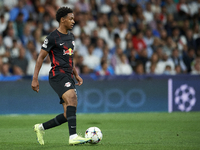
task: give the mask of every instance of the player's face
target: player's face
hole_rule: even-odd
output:
[[[68,30],[71,30],[73,27],[75,22],[74,19],[74,14],[73,13],[69,13],[65,18],[64,25]]]

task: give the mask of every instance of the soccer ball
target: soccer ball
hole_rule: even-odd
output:
[[[175,104],[178,105],[178,109],[182,111],[188,112],[192,110],[192,108],[195,104],[196,103],[195,92],[194,88],[187,85],[187,84],[183,84],[185,85],[181,85],[177,90],[176,88],[175,95]]]
[[[99,143],[102,139],[103,135],[101,131],[98,127],[92,127],[88,128],[85,132],[85,138],[92,138],[92,140],[91,144],[95,144]]]

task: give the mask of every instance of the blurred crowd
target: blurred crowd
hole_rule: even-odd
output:
[[[67,6],[73,9],[75,17],[75,25],[72,31],[75,37],[75,43],[74,60],[77,71],[81,74],[111,75],[154,74],[158,75],[163,74],[167,75],[186,74],[200,74],[200,0],[0,0],[0,75],[4,76],[19,75],[33,75],[35,63],[41,48],[42,43],[47,35],[58,27],[58,23],[55,18],[56,11],[61,6]],[[50,58],[46,57],[39,75],[48,75],[51,65]]]

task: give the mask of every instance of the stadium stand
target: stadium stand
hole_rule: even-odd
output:
[[[49,33],[57,28],[58,24],[55,19],[56,10],[61,6],[67,6],[73,9],[76,23],[72,31],[75,36],[75,49],[74,60],[77,65],[76,67],[80,74],[116,75],[147,74],[163,74],[167,75],[186,74],[200,74],[200,0],[105,0],[2,0],[0,3],[0,76],[27,75],[32,75],[34,69],[34,65],[44,39]],[[48,75],[48,69],[51,67],[48,59],[43,68],[41,75]]]

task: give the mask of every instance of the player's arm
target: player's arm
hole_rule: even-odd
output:
[[[78,85],[79,85],[79,86],[83,84],[83,79],[79,76],[77,71],[75,67],[75,65],[74,63],[73,69],[73,73],[75,77],[78,82],[78,83],[75,84]]]
[[[37,59],[34,72],[31,87],[32,85],[32,89],[37,92],[39,92],[39,88],[38,75],[41,68],[43,62],[45,58],[48,54],[48,52],[42,49],[41,50]]]

